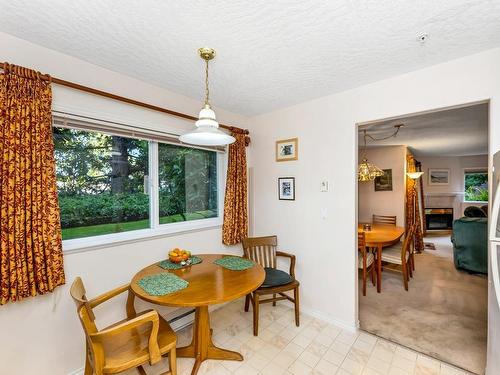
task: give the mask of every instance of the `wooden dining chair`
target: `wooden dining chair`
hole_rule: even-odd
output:
[[[152,365],[160,361],[162,356],[169,355],[169,370],[163,374],[176,375],[176,336],[168,323],[154,310],[149,310],[136,314],[133,305],[133,295],[129,288],[129,284],[122,286],[90,300],[86,296],[86,292],[81,278],[77,277],[71,286],[70,293],[77,307],[77,313],[85,333],[86,345],[86,354],[85,375],[116,374],[135,367],[143,375],[147,375],[142,365],[148,363]],[[99,331],[96,325],[93,309],[102,303],[126,291],[130,291],[127,303],[127,318]]]
[[[385,263],[384,270],[388,269],[389,270],[400,272],[402,273],[404,287],[407,292],[408,290],[408,285],[411,266],[410,260],[411,244],[412,244],[415,230],[413,226],[406,232],[404,241],[389,247],[383,248],[381,260]]]
[[[246,238],[242,241],[244,257],[252,260],[264,267],[266,274],[264,283],[256,290],[252,293],[247,295],[245,301],[245,311],[248,311],[250,302],[252,302],[253,312],[253,332],[256,337],[258,334],[259,304],[272,302],[275,307],[276,302],[282,300],[288,300],[294,304],[295,312],[295,324],[299,327],[299,283],[295,278],[295,265],[296,259],[294,255],[277,250],[277,236]],[[277,269],[277,257],[285,257],[290,259],[290,268],[288,273]],[[272,298],[260,299],[261,296],[273,294]],[[293,290],[293,298],[286,293]]]
[[[396,226],[397,220],[397,216],[377,215],[374,214],[372,217],[372,223],[375,224],[379,224],[392,225]]]
[[[368,271],[370,274],[372,283],[375,287],[376,284],[375,279],[375,258],[374,254],[367,249],[366,245],[365,236],[365,232],[358,232],[358,253],[359,251],[358,260],[358,269],[362,269],[363,290],[363,296],[366,296],[366,285]]]

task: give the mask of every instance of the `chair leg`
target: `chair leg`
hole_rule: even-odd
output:
[[[272,304],[274,308],[276,305],[276,301],[272,301],[274,302]],[[276,298],[276,294],[273,294],[273,298]]]
[[[85,366],[84,375],[91,375],[93,374],[93,370],[87,353],[86,357],[86,361]]]
[[[374,287],[376,284],[375,265],[373,264],[371,268],[371,280]]]
[[[366,296],[366,286],[367,272],[366,267],[363,267],[362,279],[363,281],[363,289],[362,287],[363,296]]]
[[[248,293],[245,297],[245,302],[244,311],[247,312],[249,311],[250,296]]]
[[[147,375],[147,374],[142,365],[140,366],[138,366],[137,369],[140,374],[141,375]]]
[[[411,262],[412,270],[415,271],[415,263],[414,254],[412,253],[410,257],[411,258]]]
[[[408,279],[407,264],[404,264],[402,267],[402,271],[404,287],[407,292],[408,290]]]
[[[258,336],[258,330],[259,310],[259,295],[256,293],[254,293],[253,300],[253,332],[254,336]]]
[[[413,273],[412,268],[413,270],[411,259],[410,257],[410,260],[408,264],[408,269],[409,277],[412,278],[413,278]]]
[[[176,353],[176,349],[177,348],[173,347],[169,354],[169,368],[171,375],[177,375]]]
[[[296,287],[294,290],[294,295],[295,313],[295,322],[297,327],[299,327],[300,323],[300,319],[299,294],[299,287]]]

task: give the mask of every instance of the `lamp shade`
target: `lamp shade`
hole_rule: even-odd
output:
[[[195,121],[196,128],[191,131],[180,136],[179,139],[181,142],[195,145],[208,146],[223,146],[235,142],[235,138],[219,129],[219,125],[216,120],[215,113],[207,103],[201,110],[199,114],[199,120]]]
[[[372,181],[377,177],[383,176],[384,174],[383,170],[382,170],[368,161],[365,157],[360,164],[358,166],[358,181],[362,182],[371,181]]]
[[[424,173],[425,172],[407,172],[407,176],[410,178],[415,180],[421,177]]]

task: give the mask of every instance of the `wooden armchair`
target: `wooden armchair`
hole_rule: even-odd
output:
[[[167,322],[153,309],[136,314],[134,307],[134,297],[129,288],[129,284],[117,288],[93,299],[87,300],[84,286],[81,278],[77,277],[71,286],[70,293],[77,307],[77,313],[83,328],[86,340],[86,354],[85,375],[98,375],[119,373],[132,368],[137,368],[142,375],[146,375],[145,371],[141,366],[147,362],[152,365],[160,361],[163,355],[169,354],[169,371],[163,374],[176,375],[176,336]],[[97,330],[93,308],[110,299],[129,290],[126,312],[128,318],[103,329]]]
[[[406,233],[403,244],[399,243],[390,247],[383,248],[381,261],[389,265],[384,267],[384,270],[387,269],[403,273],[402,274],[404,287],[407,292],[408,290],[409,275],[412,271],[413,263],[411,256],[411,248],[414,235],[415,229],[412,225]]]
[[[366,291],[367,275],[370,271],[371,280],[373,285],[375,285],[375,258],[374,254],[368,251],[366,245],[365,236],[365,232],[358,232],[358,249],[359,253],[358,260],[358,269],[362,269],[363,290],[362,288],[363,296],[366,296]]]
[[[277,251],[277,236],[246,238],[242,241],[244,254],[244,257],[252,260],[264,267],[266,274],[265,282],[256,290],[251,294],[247,295],[245,301],[245,311],[248,311],[250,302],[252,302],[253,312],[253,332],[256,337],[258,334],[259,304],[271,302],[276,306],[276,301],[284,300],[288,300],[294,303],[295,313],[295,324],[299,327],[299,283],[295,278],[295,264],[296,260],[295,256],[281,251]],[[285,257],[290,259],[290,268],[288,273],[277,269],[277,256]],[[272,298],[260,299],[260,296],[273,294]],[[291,297],[284,292],[293,291],[294,297]]]
[[[373,215],[372,218],[372,223],[375,224],[379,224],[392,225],[396,226],[397,220],[397,216],[374,215]]]

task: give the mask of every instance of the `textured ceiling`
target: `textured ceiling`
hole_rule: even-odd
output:
[[[404,117],[387,121],[383,121],[360,127],[359,145],[363,145],[363,129],[367,129],[368,134],[376,138],[383,138],[392,134],[395,124],[404,124],[395,138],[382,141],[374,141],[367,139],[367,146],[405,145],[410,147],[416,156],[459,156],[488,154],[488,104],[480,104],[471,106],[446,110],[424,114]]]
[[[348,0],[322,1],[305,0],[273,1],[264,0],[244,1],[226,1],[94,0],[0,0],[0,30],[19,37],[194,98],[202,98],[202,62],[196,55],[197,47],[208,46],[216,48],[218,55],[212,66],[212,89],[214,105],[242,114],[253,115],[340,91],[500,45],[500,0]],[[422,46],[416,39],[421,33],[429,33],[429,40]]]

